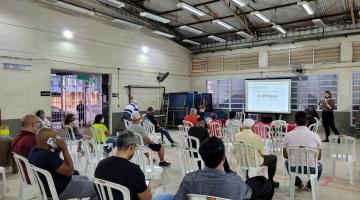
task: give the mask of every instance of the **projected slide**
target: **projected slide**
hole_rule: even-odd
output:
[[[291,79],[272,79],[268,80],[245,80],[245,97],[246,109],[245,107],[246,112],[271,113],[290,113],[291,111],[290,103],[291,97]]]

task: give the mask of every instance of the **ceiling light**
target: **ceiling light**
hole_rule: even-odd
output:
[[[62,34],[63,34],[64,37],[68,39],[72,39],[73,37],[73,33],[72,32],[68,30],[64,30]]]
[[[300,1],[302,2],[297,2],[297,5],[301,5],[306,11],[309,15],[313,15],[314,13],[314,11],[311,7],[309,3],[305,1]]]
[[[57,6],[70,10],[80,13],[92,16],[96,15],[95,14],[95,12],[81,7],[76,6],[72,4],[59,1],[58,1],[54,4]]]
[[[325,28],[326,26],[326,24],[320,19],[313,19],[312,21],[316,26]]]
[[[124,7],[125,5],[124,3],[116,0],[98,0],[98,1],[111,5],[115,7],[120,8]]]
[[[170,20],[163,17],[158,16],[147,12],[142,12],[141,11],[140,16],[150,19],[164,23],[169,23],[170,21]]]
[[[196,45],[200,45],[200,43],[187,39],[183,39],[182,41],[186,43]]]
[[[199,16],[204,16],[207,14],[202,11],[189,5],[185,3],[178,3],[177,6],[177,8],[182,8],[187,10]]]
[[[257,11],[253,11],[255,12],[252,12],[249,14],[257,16],[259,18],[265,22],[268,23],[270,22],[270,19],[266,17],[266,16],[261,13]]]
[[[284,34],[288,32],[279,25],[275,25],[271,27],[273,28]]]
[[[149,49],[145,46],[144,45],[141,49],[143,53],[148,53]]]
[[[162,36],[164,36],[170,38],[174,38],[175,36],[171,34],[159,31],[156,30],[151,32]]]
[[[241,7],[247,6],[246,5],[246,3],[242,0],[232,0],[232,1]]]
[[[222,38],[212,35],[208,36],[208,38],[209,38],[219,42],[226,42],[226,40]]]
[[[201,30],[196,29],[189,26],[184,25],[179,27],[181,30],[184,30],[192,33],[197,34],[199,35],[203,33]]]
[[[230,30],[231,29],[235,28],[234,27],[222,21],[217,19],[218,20],[213,20],[212,23],[217,23],[217,24],[222,26]]]
[[[141,29],[143,26],[124,20],[118,19],[113,19],[112,22],[121,24],[137,29]]]
[[[243,37],[248,39],[252,39],[253,37],[253,36],[243,31],[240,31],[236,33]]]

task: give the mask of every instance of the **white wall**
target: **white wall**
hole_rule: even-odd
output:
[[[1,0],[0,13],[0,105],[2,111],[2,119],[18,119],[27,113],[32,113],[39,109],[44,109],[48,116],[50,115],[50,97],[40,97],[40,91],[44,90],[49,91],[51,69],[67,70],[94,73],[111,74],[111,87],[112,93],[120,92],[120,104],[119,108],[117,98],[111,98],[111,112],[120,112],[127,103],[127,93],[123,86],[131,84],[154,86],[159,85],[156,79],[157,73],[169,71],[170,75],[160,86],[166,86],[167,92],[186,91],[190,89],[189,68],[189,50],[167,39],[153,36],[145,31],[126,29],[118,27],[98,19],[78,14],[71,14],[54,10],[43,4],[28,0]],[[139,90],[134,90],[136,99],[136,92],[141,97],[140,101],[142,109],[157,102],[161,95]],[[2,63],[30,64],[33,69],[29,72],[3,70]],[[71,41],[61,37],[64,29],[72,30],[75,36]],[[140,50],[143,45],[149,47],[149,53],[145,54]],[[117,76],[117,68],[120,68],[120,77]],[[120,85],[118,89],[118,78]]]

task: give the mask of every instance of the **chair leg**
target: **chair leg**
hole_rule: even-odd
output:
[[[332,158],[332,183],[334,181],[336,168],[336,159],[334,158]]]
[[[354,163],[356,163],[352,161],[348,161],[349,173],[350,181],[350,185],[354,185]]]
[[[2,174],[3,184],[3,185],[4,196],[2,197],[5,197],[7,192],[7,186],[5,172],[5,168]]]
[[[312,191],[312,199],[314,200],[318,199],[317,196],[318,196],[317,185],[317,176],[315,175],[310,175],[310,179]]]
[[[295,187],[295,183],[296,177],[294,174],[291,174],[290,179],[290,199],[293,200],[294,200]]]
[[[22,180],[20,182],[20,187],[18,195],[18,200],[22,200],[23,199],[24,185],[22,184],[24,184]]]

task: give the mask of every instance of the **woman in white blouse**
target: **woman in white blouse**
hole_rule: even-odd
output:
[[[45,113],[43,110],[38,110],[35,115],[39,117],[41,121],[41,125],[42,125],[41,127],[51,128],[51,122],[46,118]]]

